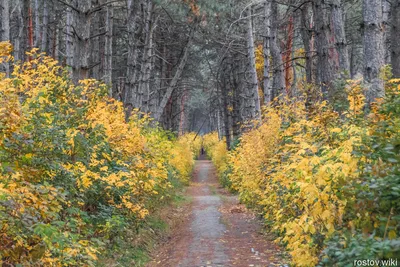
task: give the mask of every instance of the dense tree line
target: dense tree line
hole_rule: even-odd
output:
[[[316,0],[254,1],[232,0],[228,1],[194,0],[171,1],[163,0],[1,0],[1,40],[10,40],[14,48],[15,60],[29,60],[24,53],[35,47],[53,57],[69,68],[71,77],[75,83],[84,78],[100,79],[110,86],[110,94],[124,103],[128,117],[132,109],[136,108],[149,113],[166,128],[176,131],[207,129],[213,128],[228,137],[228,143],[241,132],[240,124],[247,120],[260,118],[261,107],[268,104],[278,96],[292,98],[304,96],[299,87],[306,88],[310,107],[320,89],[323,98],[335,101],[340,94],[340,80],[363,76],[369,103],[384,95],[381,71],[386,64],[392,64],[393,76],[400,77],[400,49],[397,41],[397,32],[400,27],[400,6],[398,1],[376,0]],[[7,64],[2,64],[8,74],[11,70]]]

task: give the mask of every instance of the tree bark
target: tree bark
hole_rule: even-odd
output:
[[[39,0],[35,0],[34,4],[34,8],[35,26],[35,36],[34,47],[39,47],[41,39],[40,28],[40,19],[39,4]],[[45,1],[46,3],[46,0]]]
[[[127,13],[128,47],[127,65],[126,76],[127,76],[125,90],[126,90],[125,99],[125,105],[128,109],[128,117],[131,111],[131,110],[135,105],[135,97],[134,93],[137,73],[136,69],[137,59],[138,54],[136,42],[136,33],[137,9],[135,3],[137,2],[133,0],[128,0],[127,3],[128,15]]]
[[[315,15],[315,42],[317,55],[316,74],[316,80],[317,84],[321,87],[321,90],[325,99],[328,97],[329,90],[333,76],[333,70],[331,61],[329,55],[330,46],[329,41],[329,29],[328,24],[326,20],[327,16],[327,6],[324,0],[313,0],[313,11]]]
[[[265,35],[263,39],[263,55],[264,59],[263,80],[264,103],[264,105],[268,105],[272,100],[272,94],[270,86],[270,42],[271,38],[270,34],[271,20],[271,1],[267,0],[264,5],[264,33]]]
[[[91,5],[91,0],[80,0],[76,2],[75,19],[74,36],[73,40],[74,44],[73,61],[73,79],[76,84],[81,80],[88,78],[89,65],[90,51],[90,35],[91,15],[90,11]]]
[[[1,0],[1,6],[0,8],[2,8],[1,13],[1,30],[0,41],[10,41],[10,5],[9,0]],[[10,66],[8,62],[3,62],[6,75],[6,77],[9,77],[10,73]]]
[[[346,36],[345,31],[345,25],[343,15],[343,8],[341,0],[333,0],[332,7],[332,19],[334,38],[335,46],[338,54],[339,72],[348,76],[350,71],[350,66],[348,48]]]
[[[42,29],[41,44],[41,48],[42,52],[47,52],[48,28],[49,11],[48,8],[48,1],[46,0],[44,0],[43,7],[43,12]]]
[[[391,60],[393,77],[398,78],[400,78],[400,43],[398,37],[398,36],[400,29],[400,0],[395,0],[392,2],[391,9],[391,29],[390,27],[391,33],[390,32],[391,42]]]
[[[103,81],[104,79],[105,84],[109,86],[109,94],[111,98],[113,96],[112,77],[112,70],[113,70],[112,66],[113,48],[112,43],[113,45],[113,30],[114,10],[113,5],[112,3],[107,6],[106,25],[105,51],[105,59],[104,76]]]
[[[66,43],[65,44],[66,63],[71,69],[73,66],[73,40],[73,13],[72,9],[69,7],[67,8],[66,23],[66,40],[65,38]]]
[[[306,80],[309,85],[313,82],[313,62],[312,57],[313,53],[311,47],[311,42],[312,34],[310,28],[309,10],[309,6],[306,2],[306,4],[304,4],[301,10],[301,34],[305,52],[305,62]]]
[[[248,14],[247,27],[247,43],[248,49],[249,67],[250,71],[249,76],[250,84],[248,88],[248,95],[246,96],[248,99],[248,106],[247,106],[250,119],[260,119],[261,115],[260,100],[258,90],[258,81],[256,67],[255,52],[254,43],[251,6],[250,8],[249,6],[247,16]]]
[[[137,96],[138,97],[137,101],[138,105],[137,108],[139,108],[144,112],[149,112],[150,98],[150,79],[152,66],[153,46],[153,35],[156,23],[153,23],[152,19],[153,15],[153,5],[152,0],[146,0],[146,5],[147,3],[145,17],[146,17],[145,24],[145,41],[142,58],[141,73],[140,84],[139,82],[138,90],[139,92]]]
[[[285,88],[284,69],[282,57],[280,48],[278,42],[278,33],[277,33],[279,25],[278,19],[278,8],[276,0],[272,0],[271,7],[271,41],[270,39],[272,61],[273,65],[273,74],[272,97],[273,99],[277,97],[282,94],[285,95]]]
[[[366,99],[369,104],[373,102],[378,98],[383,97],[385,93],[383,81],[379,75],[384,64],[384,41],[383,39],[384,29],[382,13],[382,0],[363,0],[364,35],[364,81],[367,87],[366,94]]]
[[[25,29],[24,24],[24,19],[22,11],[23,0],[16,0],[16,11],[15,9],[17,24],[17,29],[18,29],[14,42],[14,57],[15,61],[19,61],[23,59],[23,49],[24,29]]]

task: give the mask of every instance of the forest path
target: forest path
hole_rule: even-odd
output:
[[[153,261],[148,264],[149,267],[156,266],[178,266],[185,267],[206,266],[210,267],[223,266],[281,266],[279,249],[268,236],[262,234],[262,227],[259,221],[244,206],[239,204],[238,198],[221,187],[218,183],[215,172],[215,168],[209,160],[198,160],[196,164],[192,183],[186,193],[187,197],[193,200],[187,209],[189,214],[177,228],[172,231],[171,238],[158,249]]]

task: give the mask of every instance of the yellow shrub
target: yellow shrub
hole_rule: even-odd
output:
[[[352,156],[353,148],[360,143],[363,130],[351,122],[351,118],[358,116],[363,105],[363,99],[360,88],[357,84],[353,84],[349,93],[349,110],[344,121],[325,102],[315,103],[312,115],[306,112],[305,102],[299,101],[292,103],[287,101],[279,106],[265,108],[261,125],[243,134],[238,147],[225,158],[216,156],[221,154],[219,146],[223,142],[218,140],[216,133],[204,136],[204,145],[217,167],[226,170],[229,165],[229,177],[232,188],[238,191],[242,201],[263,213],[267,224],[282,236],[277,240],[286,243],[295,266],[313,266],[317,264],[323,240],[330,237],[335,230],[343,227],[343,216],[347,203],[353,201],[342,188],[358,177],[358,166],[360,159]]]
[[[180,137],[175,141],[173,150],[172,151],[172,157],[170,161],[172,166],[177,170],[183,182],[187,184],[190,180],[195,161],[195,157],[197,157],[201,148],[201,138],[199,137],[195,138],[196,134],[192,133],[188,133]]]
[[[227,163],[228,157],[227,159],[228,153],[225,140],[219,140],[218,133],[214,132],[210,133],[203,136],[203,145],[206,152],[209,157],[217,168],[219,176],[221,176],[226,172],[228,167]]]
[[[97,256],[113,238],[124,235],[127,227],[137,227],[147,215],[163,202],[165,197],[170,195],[172,185],[169,179],[172,170],[175,177],[185,183],[189,181],[195,158],[201,147],[201,138],[194,139],[195,134],[188,134],[176,139],[160,128],[152,127],[148,116],[134,111],[129,122],[125,122],[125,113],[122,103],[108,97],[106,86],[94,80],[84,80],[75,86],[68,77],[68,73],[60,67],[56,61],[34,50],[29,55],[31,61],[13,65],[13,72],[10,78],[0,75],[0,265],[49,266],[96,266]],[[0,42],[0,60],[9,59],[10,47]]]

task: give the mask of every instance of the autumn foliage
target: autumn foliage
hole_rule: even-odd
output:
[[[15,64],[10,79],[1,74],[0,80],[0,265],[11,266],[96,266],[99,254],[113,243],[129,227],[137,228],[146,217],[171,196],[172,180],[178,180],[182,183],[187,183],[194,164],[194,158],[200,149],[201,139],[195,140],[192,134],[178,138],[154,126],[148,117],[135,111],[129,121],[125,122],[125,112],[121,103],[107,96],[107,87],[94,80],[83,80],[76,87],[68,77],[68,73],[49,57],[32,51],[29,55],[31,60],[22,64]],[[0,60],[9,60],[10,45],[0,42]]]
[[[209,155],[220,171],[220,175],[228,176],[230,187],[239,192],[241,200],[263,215],[266,225],[278,235],[277,242],[287,246],[294,266],[350,266],[354,259],[384,259],[399,256],[400,246],[398,234],[400,220],[399,191],[399,174],[400,161],[399,154],[400,112],[399,107],[400,95],[398,79],[387,82],[387,97],[373,106],[373,110],[369,114],[365,113],[364,98],[360,82],[349,81],[346,87],[347,101],[344,108],[345,112],[337,113],[326,101],[314,103],[312,110],[307,109],[303,101],[276,103],[264,110],[262,124],[241,136],[239,145],[228,153],[215,133],[204,137],[204,141]]]

